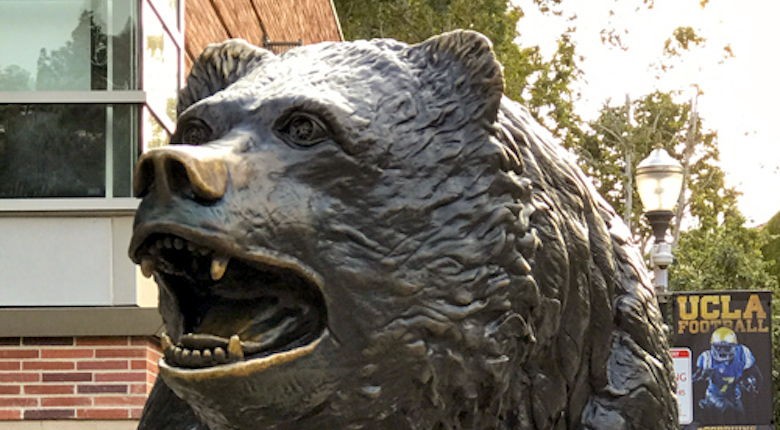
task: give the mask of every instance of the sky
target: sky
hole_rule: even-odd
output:
[[[576,88],[582,94],[576,105],[577,112],[586,120],[596,119],[599,108],[609,99],[615,105],[624,103],[626,95],[634,99],[655,91],[682,90],[679,102],[687,102],[694,96],[696,84],[703,91],[696,103],[706,129],[717,131],[721,155],[720,166],[726,173],[726,183],[741,192],[739,207],[751,226],[763,224],[780,210],[780,138],[776,132],[780,110],[780,58],[777,50],[780,34],[777,18],[780,14],[780,0],[711,0],[702,8],[699,0],[656,0],[650,10],[639,0],[563,0],[561,17],[540,13],[532,0],[513,0],[527,15],[519,21],[519,43],[523,46],[539,46],[543,55],[550,57],[554,52],[558,36],[569,26],[577,26],[573,37],[579,54],[586,58],[579,64],[585,75]],[[680,26],[690,26],[706,41],[703,47],[684,53],[681,60],[666,63],[675,66],[658,79],[664,41]],[[616,28],[627,50],[602,44],[600,32],[606,28]],[[728,59],[722,47],[731,46],[734,56]]]

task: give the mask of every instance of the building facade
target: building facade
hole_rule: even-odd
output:
[[[0,0],[0,275],[0,429],[134,429],[157,373],[159,320],[156,285],[142,276],[126,255],[137,201],[131,194],[133,165],[143,151],[165,144],[174,128],[176,95],[193,61],[206,45],[236,36],[277,52],[299,45],[342,39],[331,0]]]

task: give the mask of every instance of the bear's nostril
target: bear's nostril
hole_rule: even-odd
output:
[[[192,198],[194,195],[189,177],[188,170],[179,160],[173,159],[165,160],[164,174],[167,176],[166,181],[170,192],[183,196]]]
[[[143,158],[137,163],[133,178],[133,195],[138,198],[144,197],[150,190],[154,182],[154,164],[149,160],[145,162]]]
[[[143,197],[150,193],[153,188],[159,196],[169,198],[175,195],[187,198],[210,202],[220,199],[224,195],[227,185],[227,168],[222,160],[215,151],[210,152],[201,147],[179,146],[181,147],[169,147],[152,150],[141,156],[136,167],[133,190],[136,197]]]

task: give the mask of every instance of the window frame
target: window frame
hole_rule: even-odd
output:
[[[112,91],[100,90],[98,91],[35,91],[13,92],[0,92],[0,104],[146,104],[147,97],[145,91],[141,90],[130,90]]]

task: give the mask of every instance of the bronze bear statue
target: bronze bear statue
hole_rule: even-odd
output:
[[[471,31],[454,31],[412,46],[392,40],[326,43],[296,48],[278,56],[237,39],[209,46],[197,60],[178,101],[178,124],[170,145],[144,154],[135,168],[134,191],[141,198],[129,252],[144,274],[156,278],[165,328],[160,375],[141,417],[140,430],[368,429],[372,430],[527,429],[677,429],[674,376],[658,306],[639,252],[631,245],[626,227],[572,160],[520,105],[503,96],[502,70],[486,37]]]

